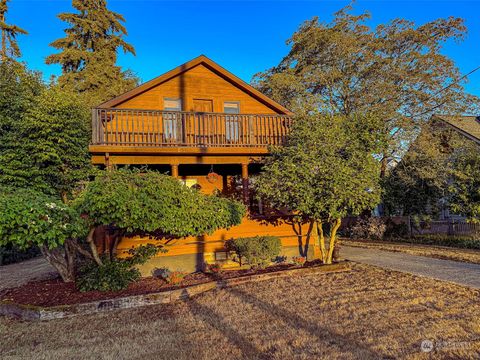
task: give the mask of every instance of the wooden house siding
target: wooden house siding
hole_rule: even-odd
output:
[[[170,79],[130,99],[123,102],[116,106],[117,108],[134,109],[164,110],[164,98],[178,99],[182,99],[182,111],[186,111],[193,112],[197,110],[194,105],[195,100],[209,100],[213,102],[213,112],[220,113],[224,113],[224,103],[227,102],[235,101],[240,103],[240,113],[247,114],[276,114],[277,112],[237,87],[229,81],[202,64],[199,64],[193,68]]]

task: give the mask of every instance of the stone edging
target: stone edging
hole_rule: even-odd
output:
[[[201,293],[214,289],[220,289],[234,286],[250,282],[257,282],[267,280],[273,278],[280,278],[300,274],[304,275],[309,274],[325,272],[329,273],[333,272],[350,271],[350,265],[347,261],[342,263],[313,267],[289,269],[270,273],[248,275],[241,277],[223,280],[214,281],[190,286],[185,288],[169,290],[161,292],[117,298],[77,304],[46,307],[16,304],[11,302],[6,301],[0,302],[0,315],[10,316],[26,320],[48,320],[101,312],[160,304],[172,303],[179,300],[184,300]]]

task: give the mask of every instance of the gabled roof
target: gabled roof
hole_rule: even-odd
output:
[[[480,118],[475,116],[462,116],[440,115],[433,115],[432,119],[441,121],[457,131],[466,137],[480,144]]]
[[[262,103],[279,112],[285,114],[292,114],[292,112],[277,102],[271,99],[259,91],[210,59],[204,55],[200,55],[200,56],[189,61],[127,92],[98,106],[100,108],[112,108],[146,91],[201,64],[202,64],[215,73],[250,95]]]

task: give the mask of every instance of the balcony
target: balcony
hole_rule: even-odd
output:
[[[91,148],[105,147],[111,149],[118,147],[125,149],[132,148],[164,148],[195,148],[200,149],[223,148],[223,152],[233,148],[244,148],[247,152],[249,148],[266,148],[270,145],[280,145],[284,143],[292,121],[291,117],[286,115],[266,114],[241,114],[207,113],[112,108],[108,109],[96,108],[92,112],[92,143]]]

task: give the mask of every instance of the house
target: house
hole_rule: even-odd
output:
[[[452,153],[456,151],[480,145],[480,117],[472,116],[448,115],[432,115],[428,122],[424,124],[416,139],[410,145],[399,164],[391,170],[392,178],[398,180],[392,193],[402,194],[401,197],[405,196],[410,200],[404,203],[400,201],[393,195],[394,201],[389,203],[389,213],[401,215],[412,213],[424,213],[436,217],[440,220],[464,220],[463,216],[451,213],[445,186],[452,180],[448,178],[448,173],[443,170],[441,161],[447,161]],[[424,199],[429,199],[428,203]]]
[[[451,129],[455,131],[466,138],[480,145],[480,117],[476,116],[462,116],[440,115],[433,115],[431,119],[434,123],[437,128],[447,128]]]
[[[231,264],[224,249],[224,242],[230,238],[260,235],[275,235],[281,237],[285,255],[306,255],[299,248],[299,242],[305,229],[294,229],[286,216],[281,219],[263,214],[262,204],[255,200],[249,189],[249,181],[260,169],[262,158],[268,155],[269,145],[281,145],[284,141],[291,123],[292,113],[280,104],[269,98],[208,58],[202,55],[136,88],[100,105],[92,111],[92,141],[90,148],[93,164],[109,167],[117,165],[146,165],[177,178],[188,186],[195,186],[207,194],[216,191],[242,199],[249,208],[249,214],[239,226],[218,231],[213,234],[195,238],[180,239],[166,242],[168,252],[153,259],[141,271],[146,274],[156,267],[167,267],[191,271],[199,268],[205,262],[223,261],[226,265]],[[118,250],[122,251],[150,240],[137,237],[121,239]]]

